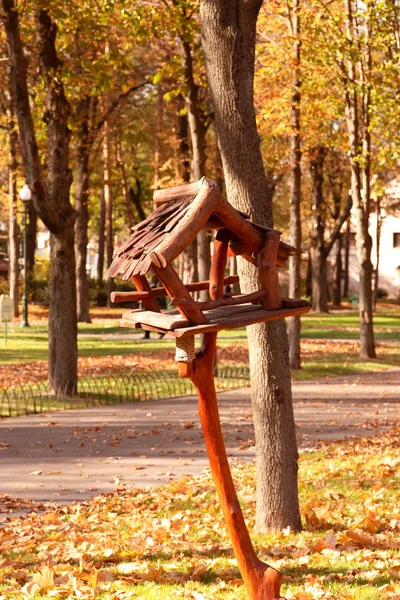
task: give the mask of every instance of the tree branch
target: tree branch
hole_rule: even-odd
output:
[[[119,95],[110,105],[104,114],[94,126],[94,130],[98,131],[104,124],[108,119],[114,111],[120,104],[124,100],[133,92],[147,85],[153,85],[147,81],[140,84],[131,87],[127,90]]]
[[[342,212],[336,220],[333,229],[329,238],[325,246],[324,251],[327,258],[334,244],[338,238],[341,230],[342,226],[349,216],[351,211],[352,205],[353,203],[351,194],[349,194],[347,200],[346,204]]]

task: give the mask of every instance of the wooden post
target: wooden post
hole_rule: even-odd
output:
[[[280,236],[276,231],[265,232],[265,240],[263,249],[257,256],[257,264],[259,271],[259,277],[262,288],[268,293],[262,301],[267,310],[274,310],[282,308],[282,300],[280,292],[279,280],[277,270],[277,255],[279,246]]]
[[[250,600],[278,600],[280,596],[280,588],[283,576],[273,568],[259,560],[256,555],[248,532],[234,486],[222,434],[213,374],[216,346],[217,332],[204,333],[202,349],[196,354],[196,358],[189,364],[179,363],[179,374],[183,377],[189,377],[196,387],[198,395],[198,409],[211,469],[214,481],[240,571]],[[210,278],[210,294],[213,301],[223,296],[223,285],[228,246],[228,238],[214,241],[214,250]]]
[[[202,349],[197,354],[193,362],[188,364],[180,363],[179,375],[189,377],[196,387],[198,395],[198,409],[213,478],[224,515],[228,531],[243,580],[250,600],[277,600],[281,598],[280,591],[282,576],[279,572],[257,558],[246,526],[241,508],[236,494],[223,439],[213,375],[213,368],[216,350],[216,344],[217,332],[204,334]]]

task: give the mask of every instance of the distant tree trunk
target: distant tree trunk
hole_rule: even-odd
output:
[[[374,275],[374,284],[373,303],[374,311],[376,311],[376,307],[378,298],[379,288],[379,276],[380,254],[380,242],[382,223],[381,202],[381,198],[378,193],[376,200],[376,235],[375,239],[376,249],[376,263]]]
[[[133,206],[135,206],[138,218],[138,222],[144,220],[146,216],[142,205],[140,200],[141,194],[141,187],[140,180],[135,176],[136,182],[136,192],[132,186],[129,187],[129,198]]]
[[[191,177],[193,181],[199,180],[205,173],[206,154],[205,149],[205,143],[206,129],[204,121],[204,116],[200,108],[198,95],[199,89],[194,79],[192,49],[190,43],[186,41],[182,41],[184,52],[184,66],[185,80],[188,90],[186,101],[187,111],[192,153],[191,172]],[[210,239],[209,233],[205,231],[201,231],[197,236],[196,245],[197,243],[197,268],[198,274],[194,276],[200,280],[207,280],[209,276],[211,266]],[[209,294],[207,289],[199,292],[200,299],[205,301],[209,299]]]
[[[231,203],[237,208],[249,214],[252,219],[263,225],[272,226],[272,208],[261,154],[253,101],[253,84],[257,15],[262,4],[261,0],[235,0],[228,2],[221,0],[201,0],[200,5],[203,50],[205,57],[207,74],[215,110],[215,117],[224,169],[227,194]],[[289,526],[294,530],[301,529],[297,483],[298,460],[292,403],[288,344],[285,324],[283,320],[248,327],[252,390],[252,398],[256,441],[257,503],[256,526],[259,531],[276,530]],[[239,265],[245,292],[253,291],[259,287],[258,275],[252,265]]]
[[[184,112],[185,106],[185,102],[183,97],[179,95],[177,107],[177,127],[176,125],[177,142],[178,170],[179,180],[186,182],[190,182],[190,160],[189,153],[188,130],[188,120],[186,112]]]
[[[79,126],[77,134],[76,179],[75,185],[76,207],[77,217],[75,223],[75,242],[76,264],[77,300],[77,312],[78,322],[87,323],[91,323],[89,301],[89,289],[86,264],[87,264],[88,231],[89,213],[88,207],[89,195],[89,160],[91,148],[91,138],[89,128],[89,118],[91,102],[91,98],[87,95],[79,104],[77,115],[79,122]]]
[[[351,221],[350,216],[347,220],[347,224],[345,236],[345,259],[344,263],[343,284],[343,297],[348,299],[349,295],[349,268],[350,248],[351,226]]]
[[[341,306],[341,294],[342,284],[341,286],[343,272],[342,265],[342,241],[343,239],[340,234],[336,242],[336,260],[334,270],[334,275],[333,298],[333,304],[336,308]]]
[[[291,189],[290,212],[290,239],[295,248],[301,248],[302,239],[301,224],[301,160],[302,156],[301,145],[301,94],[300,90],[301,84],[300,72],[301,56],[301,45],[300,0],[294,0],[292,5],[288,3],[289,14],[288,15],[291,34],[293,38],[293,53],[294,65],[292,79],[291,126]],[[288,332],[290,365],[291,369],[296,370],[300,369],[300,333],[301,327],[300,316],[293,316],[288,319]],[[301,295],[301,254],[295,253],[289,260],[289,297],[298,299]]]
[[[19,317],[19,293],[18,289],[19,279],[19,229],[17,221],[17,212],[16,208],[17,198],[16,179],[17,163],[18,135],[16,130],[12,112],[11,113],[9,123],[9,166],[8,170],[9,176],[9,249],[8,253],[9,261],[9,270],[8,277],[9,281],[10,297],[13,303],[13,317]]]
[[[323,183],[324,179],[323,174],[324,163],[327,151],[326,147],[317,147],[312,150],[312,155],[310,159],[310,169],[312,181],[312,203],[310,245],[310,253],[312,272],[312,310],[316,312],[328,312],[328,299],[326,255],[325,248],[325,230],[324,215],[325,203],[323,189]]]
[[[103,280],[104,268],[105,238],[105,226],[106,216],[105,201],[104,188],[103,184],[101,188],[100,199],[100,206],[98,238],[98,252],[97,275],[97,281],[101,284]]]
[[[107,268],[109,267],[112,261],[114,248],[113,239],[113,204],[111,178],[111,153],[110,149],[111,143],[108,119],[104,121],[103,130],[104,135],[103,140],[103,186],[104,194],[105,216],[106,253]],[[114,288],[114,280],[110,277],[107,281],[107,306],[112,306],[110,295]]]
[[[356,71],[357,62],[355,58],[360,50],[356,49],[358,33],[358,25],[354,13],[353,0],[343,0],[346,12],[346,28],[349,50],[347,69],[343,63],[345,83],[345,93],[346,115],[350,149],[351,179],[351,188],[357,222],[356,229],[356,242],[359,265],[359,304],[360,326],[360,357],[365,358],[376,358],[373,327],[372,275],[373,269],[371,258],[372,240],[368,230],[370,210],[370,177],[371,143],[369,117],[371,98],[370,82],[371,62],[371,53],[368,41],[369,24],[367,19],[364,34],[366,35],[367,47],[366,65],[359,69],[362,79],[366,70],[367,81],[363,81],[362,104],[363,144],[361,144],[360,102],[360,93],[358,89],[358,75]],[[364,166],[361,170],[361,162]]]
[[[51,257],[49,327],[49,387],[56,393],[74,394],[77,386],[77,331],[74,238],[74,228],[75,212],[70,205],[69,196],[72,179],[68,163],[70,132],[68,128],[69,107],[59,75],[59,62],[55,46],[56,27],[45,10],[39,10],[36,14],[36,26],[40,47],[40,65],[46,89],[47,157],[47,178],[43,176],[30,106],[27,82],[27,63],[20,37],[19,16],[13,0],[2,0],[5,27],[10,60],[10,77],[13,101],[18,121],[22,153],[29,186],[33,193],[33,200],[41,218],[50,231]]]
[[[37,236],[37,226],[38,214],[34,205],[31,201],[28,205],[27,235],[27,271],[29,279],[33,278],[34,271],[35,259]]]
[[[163,125],[164,103],[164,94],[163,89],[159,86],[157,89],[157,104],[156,123],[154,143],[155,144],[154,157],[154,189],[159,188],[161,183],[160,179],[161,157],[162,139]]]
[[[120,174],[122,190],[124,200],[127,226],[130,231],[134,223],[133,210],[132,204],[129,192],[129,187],[126,172],[125,166],[123,158],[122,151],[121,131],[118,129],[116,137],[116,164]]]

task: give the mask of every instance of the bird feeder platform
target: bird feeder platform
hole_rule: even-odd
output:
[[[252,324],[265,322],[302,314],[309,312],[309,305],[304,301],[299,301],[296,307],[285,307],[285,300],[282,308],[268,311],[258,304],[241,304],[217,307],[202,311],[208,322],[201,325],[193,325],[176,310],[159,313],[139,309],[125,312],[122,316],[120,323],[122,327],[138,328],[161,333],[167,333],[177,338],[229,329],[242,328]]]

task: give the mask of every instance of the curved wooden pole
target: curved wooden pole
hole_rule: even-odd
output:
[[[281,598],[280,591],[282,576],[279,572],[257,558],[246,526],[241,508],[234,487],[222,434],[213,375],[213,368],[216,349],[216,332],[204,334],[203,348],[198,352],[194,361],[187,366],[188,375],[197,388],[199,413],[211,469],[228,531],[243,580],[250,600],[277,600]],[[184,365],[180,362],[180,374],[184,375]]]

